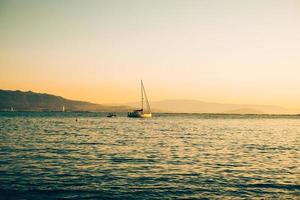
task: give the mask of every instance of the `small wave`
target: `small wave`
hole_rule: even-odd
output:
[[[260,183],[258,184],[253,184],[239,185],[239,187],[257,188],[268,188],[277,189],[290,190],[294,191],[296,190],[300,190],[300,185],[286,184],[278,184],[264,183]]]

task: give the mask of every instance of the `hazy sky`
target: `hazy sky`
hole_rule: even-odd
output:
[[[0,0],[0,88],[5,89],[32,90],[38,92],[45,92],[64,96],[68,98],[92,101],[98,103],[109,103],[138,101],[140,88],[139,80],[143,78],[150,100],[175,99],[196,99],[206,101],[229,103],[275,104],[291,108],[300,106],[300,0],[282,0],[184,0],[180,1],[172,0],[138,0],[134,1],[128,0],[113,1],[65,0],[34,1],[22,0]]]

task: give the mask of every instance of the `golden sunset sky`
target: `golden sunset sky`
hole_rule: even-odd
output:
[[[0,0],[0,89],[21,90],[56,94],[67,98],[90,101],[97,103],[121,103],[139,100],[139,80],[143,78],[150,100],[177,99],[191,99],[223,103],[262,104],[280,105],[289,108],[300,108],[300,0],[293,0],[187,0],[118,0],[96,1],[86,0],[58,0],[32,1]]]

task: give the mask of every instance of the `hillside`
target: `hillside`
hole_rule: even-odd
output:
[[[0,111],[10,110],[12,108],[18,111],[61,111],[64,105],[66,111],[92,111],[115,112],[126,112],[131,110],[134,108],[139,108],[141,102],[129,103],[123,106],[115,105],[104,105],[81,101],[71,100],[58,96],[43,93],[37,93],[29,91],[28,92],[5,90],[0,90]],[[162,101],[156,101],[150,102],[152,111],[157,112],[184,113],[224,113],[247,114],[295,114],[296,112],[292,110],[289,110],[279,106],[265,105],[229,104],[213,103],[194,100],[164,100]]]
[[[150,102],[152,110],[158,110],[166,112],[179,113],[224,113],[247,114],[263,114],[261,113],[268,114],[287,114],[296,113],[295,111],[283,108],[284,107],[269,105],[261,105],[239,104],[228,104],[216,103],[206,102],[195,100],[165,100],[161,101],[156,101]],[[138,107],[140,103],[137,102],[133,103],[128,103],[125,105],[133,107]]]
[[[11,109],[11,106],[14,110],[21,111],[61,111],[64,105],[66,111],[109,111],[107,112],[114,111],[125,111],[132,110],[127,106],[107,106],[81,101],[72,100],[66,99],[62,97],[48,94],[44,94],[32,92],[31,91],[25,92],[20,91],[0,90],[0,110],[4,111]]]
[[[241,109],[230,110],[225,113],[232,114],[264,114],[264,113],[258,110],[249,108],[239,108]]]

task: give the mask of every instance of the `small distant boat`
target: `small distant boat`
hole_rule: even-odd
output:
[[[152,117],[152,113],[151,112],[150,106],[146,93],[143,83],[142,79],[141,81],[141,109],[132,111],[128,113],[128,117],[135,118],[150,118]],[[145,107],[144,104],[144,98],[145,100]]]
[[[106,116],[109,118],[116,117],[116,114],[112,113],[110,113]]]

